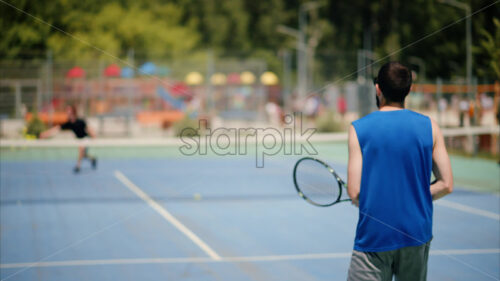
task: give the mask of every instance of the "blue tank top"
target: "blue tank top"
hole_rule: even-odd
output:
[[[432,237],[432,225],[433,207],[430,186],[432,163],[433,139],[431,122],[428,117],[412,111],[404,109],[393,111],[376,111],[352,123],[356,132],[362,153],[362,174],[359,201],[359,218],[356,233],[354,249],[365,252],[375,252],[395,250],[403,247],[420,245],[429,241]]]

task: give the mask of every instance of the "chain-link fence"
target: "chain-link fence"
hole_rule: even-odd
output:
[[[188,111],[200,114],[210,114],[238,117],[237,111],[246,111],[241,116],[252,115],[258,119],[258,112],[268,98],[279,95],[278,80],[267,82],[261,79],[268,69],[266,63],[260,60],[251,59],[217,59],[209,53],[206,57],[196,60],[161,61],[141,62],[137,67],[125,62],[114,64],[101,61],[81,61],[75,62],[43,60],[33,61],[0,61],[0,115],[4,118],[22,118],[28,113],[54,113],[63,112],[66,105],[75,104],[82,109],[82,113],[89,117],[95,116],[128,114],[133,115],[146,111]]]
[[[97,118],[101,124],[110,119],[123,120],[128,131],[131,122],[146,126],[159,126],[165,128],[185,117],[197,118],[204,117],[209,118],[218,117],[224,120],[263,121],[270,120],[269,103],[279,106],[280,114],[299,111],[312,118],[328,113],[333,113],[334,118],[346,124],[353,120],[376,110],[375,91],[372,80],[381,64],[372,52],[364,51],[317,53],[309,62],[306,96],[299,96],[295,54],[289,50],[277,53],[281,67],[272,66],[276,73],[270,73],[264,60],[239,57],[220,57],[209,51],[186,59],[141,61],[131,58],[113,63],[101,60],[89,61],[66,61],[47,59],[25,60],[0,60],[0,118],[5,119],[29,119],[35,113],[48,124],[56,124],[65,120],[65,107],[70,104],[78,106],[81,115],[91,118]],[[407,108],[432,116],[443,126],[449,127],[497,124],[495,115],[498,96],[493,83],[478,83],[475,79],[470,88],[462,83],[439,80],[430,81],[425,79],[425,70],[423,66],[410,64],[417,77],[406,104]]]

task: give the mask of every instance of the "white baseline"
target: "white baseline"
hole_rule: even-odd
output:
[[[247,256],[221,257],[217,260],[212,258],[204,257],[167,258],[145,258],[123,259],[109,259],[87,260],[77,260],[55,261],[27,263],[12,263],[0,264],[0,268],[6,269],[10,268],[37,267],[60,267],[83,266],[121,265],[157,264],[175,264],[198,263],[234,263],[257,262],[275,262],[295,260],[323,260],[328,259],[351,258],[351,252],[339,252],[337,253],[326,253],[283,255],[255,256]],[[462,255],[498,254],[500,254],[500,248],[491,248],[489,249],[459,249],[437,250],[430,250],[430,255],[432,256],[453,255],[451,256]]]

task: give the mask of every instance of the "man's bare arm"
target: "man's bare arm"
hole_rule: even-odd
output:
[[[57,125],[41,133],[40,134],[40,139],[43,139],[51,137],[60,131],[61,127],[58,125]]]
[[[362,154],[355,128],[351,125],[349,129],[348,148],[349,152],[348,167],[348,189],[347,187],[348,194],[352,201],[353,205],[359,206],[359,199],[361,178],[362,168]]]
[[[432,169],[437,181],[430,186],[431,194],[434,201],[452,192],[453,190],[453,178],[451,165],[449,157],[446,148],[443,136],[439,127],[433,119],[432,122],[433,138],[434,142],[433,153],[432,157],[433,165]]]
[[[91,138],[96,138],[96,134],[95,134],[94,130],[93,130],[88,126],[86,126],[86,130],[88,134]]]

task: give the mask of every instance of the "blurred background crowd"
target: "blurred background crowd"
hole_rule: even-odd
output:
[[[65,106],[76,105],[100,137],[142,137],[175,136],[186,126],[196,126],[198,119],[207,119],[212,127],[284,126],[282,117],[293,112],[301,112],[310,125],[322,132],[342,132],[351,121],[375,110],[375,94],[372,80],[380,65],[389,60],[398,60],[410,66],[414,75],[414,84],[406,107],[434,117],[442,127],[498,127],[500,86],[500,7],[495,5],[470,18],[466,16],[490,4],[486,1],[421,0],[417,1],[293,1],[275,0],[265,1],[233,0],[118,1],[76,0],[37,1],[17,0],[0,5],[2,38],[0,45],[0,133],[2,138],[35,138],[45,127],[66,122]],[[498,155],[498,137],[487,130],[476,137],[477,148],[491,154]]]

